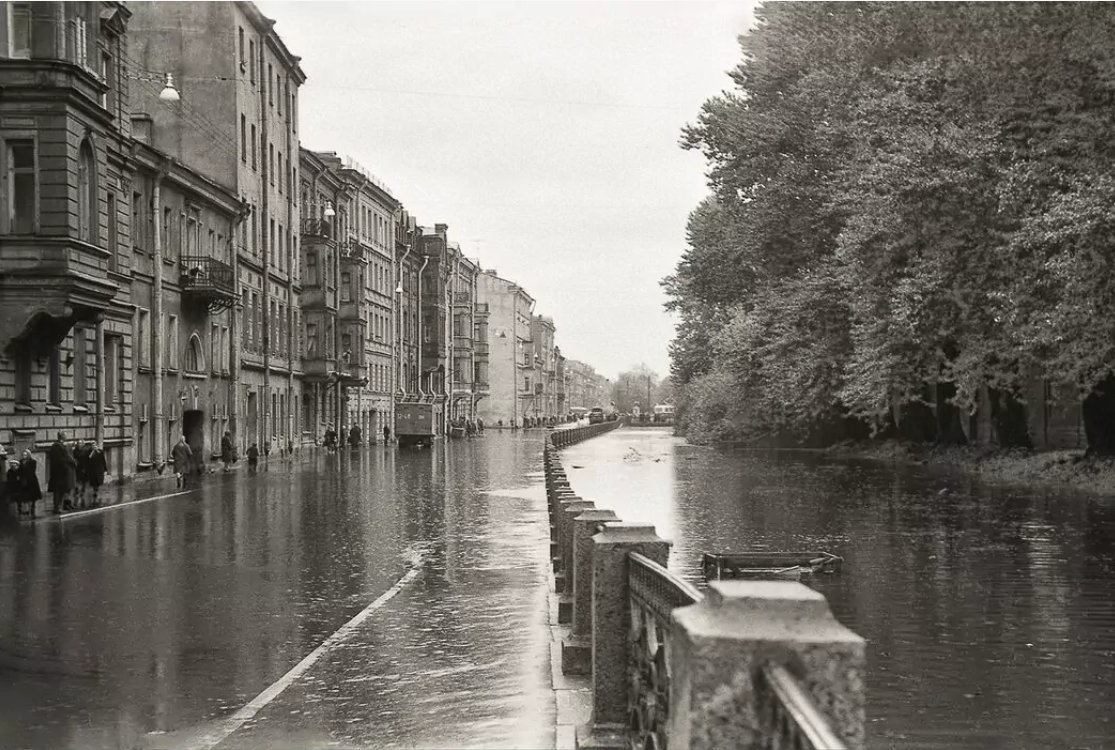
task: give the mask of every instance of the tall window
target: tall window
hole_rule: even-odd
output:
[[[8,232],[18,234],[30,234],[36,230],[37,222],[38,189],[35,162],[35,146],[33,140],[7,140],[6,159],[7,177],[10,188],[7,208],[8,212]]]
[[[241,152],[242,162],[247,163],[248,153],[247,126],[245,114],[241,114],[240,119]]]
[[[238,27],[238,41],[239,59],[241,70],[245,69],[247,60],[246,59],[245,36],[243,27]]]
[[[318,331],[316,323],[306,323],[306,356],[312,358],[317,356],[318,348]]]
[[[179,365],[179,359],[178,355],[179,345],[179,321],[178,316],[171,313],[168,317],[168,323],[165,340],[166,350],[166,367],[170,369],[178,369]]]
[[[15,395],[14,399],[16,404],[30,405],[31,399],[31,393],[32,361],[30,355],[24,351],[17,351],[15,357]]]
[[[209,361],[211,370],[215,373],[220,372],[220,360],[221,342],[220,327],[216,324],[211,324],[210,337],[210,354]]]
[[[269,62],[268,67],[268,73],[267,84],[269,104],[270,106],[274,106],[274,95],[273,72],[273,67]]]
[[[257,169],[257,148],[256,127],[254,123],[250,126],[251,138],[251,160],[253,169]]]
[[[55,347],[51,352],[48,359],[47,403],[53,405],[61,405],[61,365],[59,348]]]
[[[95,173],[95,158],[91,145],[85,140],[79,149],[78,168],[78,204],[79,235],[81,239],[92,244],[98,244],[97,229],[97,195]]]
[[[251,336],[251,321],[249,292],[246,289],[242,290],[241,315],[241,325],[242,337],[241,346],[244,350],[250,348]]]
[[[113,335],[106,335],[104,339],[105,393],[105,403],[110,407],[119,400],[122,389],[118,387],[120,382],[117,374],[120,368],[119,362],[122,358],[119,351],[121,341],[120,337]]]
[[[306,284],[311,286],[318,285],[318,276],[317,253],[312,250],[307,253],[306,262]]]
[[[107,196],[108,247],[109,253],[109,271],[118,271],[118,253],[119,249],[117,203],[116,194],[110,191]]]
[[[76,64],[82,67],[88,67],[88,44],[87,25],[84,18],[76,17],[71,20],[72,35],[72,39],[74,51],[73,60]]]
[[[202,346],[200,339],[195,332],[190,338],[186,348],[184,365],[186,371],[195,373],[202,372],[204,367],[204,360]]]
[[[351,274],[347,272],[343,272],[341,275],[341,286],[342,302],[352,302],[351,278]]]
[[[84,405],[88,402],[87,389],[87,357],[88,329],[76,326],[73,330],[74,348],[73,374],[74,382],[73,404],[78,405]]]
[[[138,365],[141,367],[151,367],[151,329],[150,314],[149,310],[140,308],[137,311],[138,320],[137,333],[135,344],[138,358]]]
[[[133,249],[140,252],[142,246],[142,225],[143,227],[142,212],[143,208],[142,195],[140,192],[133,192],[132,196],[131,215],[131,234]]]
[[[31,46],[31,5],[27,3],[8,3],[8,28],[9,32],[8,45],[8,58],[29,58]]]
[[[249,57],[248,61],[249,75],[249,79],[252,84],[254,84],[256,79],[255,72],[256,68],[255,67],[255,45],[254,40],[249,40]]]
[[[283,191],[283,178],[284,174],[282,153],[280,152],[277,157],[277,165],[278,163],[277,171],[279,175],[278,182],[278,190],[281,195]],[[273,184],[275,179],[273,172],[272,179]]]

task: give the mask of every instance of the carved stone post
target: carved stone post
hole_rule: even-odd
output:
[[[591,673],[592,665],[592,564],[594,543],[593,536],[608,522],[619,522],[618,518],[613,511],[602,509],[588,509],[573,519],[573,554],[571,570],[573,574],[572,597],[572,624],[571,635],[562,642],[561,658],[563,675],[586,675]]]
[[[865,743],[864,677],[865,641],[835,620],[822,594],[794,581],[712,581],[703,602],[674,610],[669,660],[670,672],[669,741],[671,750],[709,750],[728,747],[755,750],[781,745],[766,721],[759,703],[769,706],[774,692],[767,683],[763,667],[772,665],[805,695],[848,750],[862,750]]]
[[[580,727],[577,733],[577,747],[627,747],[625,731],[628,707],[628,670],[631,611],[628,584],[628,554],[635,551],[665,566],[670,544],[656,535],[653,526],[621,523],[608,523],[603,530],[593,536],[592,597],[592,671],[593,709],[591,725]]]

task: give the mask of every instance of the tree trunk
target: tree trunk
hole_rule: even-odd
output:
[[[966,418],[952,401],[956,394],[955,384],[948,382],[939,382],[936,387],[937,419],[937,439],[940,443],[950,445],[964,445],[968,443],[961,419]]]
[[[1021,448],[1032,449],[1033,445],[1028,432],[1025,407],[1013,393],[989,388],[988,390],[991,414],[991,422],[996,441],[1000,447],[1009,448]]]
[[[1094,387],[1084,400],[1082,411],[1088,455],[1115,456],[1115,376],[1110,375]]]

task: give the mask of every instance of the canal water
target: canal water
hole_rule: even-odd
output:
[[[616,512],[622,520],[654,523],[660,535],[674,542],[668,566],[687,579],[699,582],[702,551],[823,549],[845,557],[844,572],[808,581],[826,596],[837,619],[868,640],[868,731],[870,748],[1041,749],[1115,748],[1115,499],[1031,489],[991,488],[956,472],[922,466],[828,459],[815,454],[734,452],[691,446],[661,430],[626,428],[562,450],[563,462],[576,493]]]

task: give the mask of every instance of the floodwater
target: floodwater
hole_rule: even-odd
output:
[[[553,747],[553,714],[546,607],[548,524],[540,476],[542,433],[491,433],[479,439],[444,442],[427,451],[396,451],[379,445],[340,455],[323,454],[300,464],[277,462],[254,478],[241,471],[210,476],[192,493],[63,520],[41,520],[0,535],[0,746],[3,750],[200,749],[419,747]],[[243,708],[415,567],[420,573],[321,655],[269,702],[244,717]]]
[[[690,580],[699,580],[702,551],[823,549],[845,557],[844,572],[808,581],[826,595],[837,619],[868,640],[868,735],[870,748],[1026,749],[1115,748],[1115,533],[1115,499],[1061,494],[1045,490],[989,488],[955,472],[874,462],[829,460],[805,453],[724,452],[691,446],[661,430],[621,429],[561,451],[573,491],[627,521],[652,522],[661,536],[673,541],[669,567]]]

